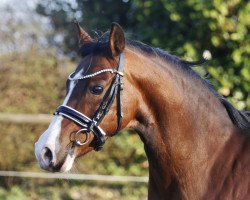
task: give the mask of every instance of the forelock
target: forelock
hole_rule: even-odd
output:
[[[93,55],[102,54],[110,56],[110,51],[108,42],[109,40],[109,32],[105,32],[105,33],[94,41],[89,43],[87,43],[81,46],[78,52],[79,55],[83,57],[84,57],[91,54]]]

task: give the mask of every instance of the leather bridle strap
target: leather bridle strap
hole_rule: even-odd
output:
[[[122,122],[123,116],[123,105],[122,101],[123,91],[123,86],[124,88],[123,83],[124,85],[123,80],[123,76],[118,76],[118,85],[117,102],[117,127],[116,132],[118,132],[120,130]],[[120,57],[118,69],[118,71],[123,72],[124,70],[124,54],[122,53]]]
[[[118,132],[121,126],[121,124],[123,116],[122,105],[122,97],[123,83],[122,81],[123,75],[122,73],[124,69],[124,54],[122,53],[119,58],[119,64],[117,70],[119,73],[116,74],[114,79],[110,87],[106,93],[102,101],[93,118],[93,120],[97,121],[96,125],[99,125],[105,116],[109,111],[110,108],[114,101],[115,97],[117,98],[117,128],[115,132]]]
[[[92,120],[90,118],[83,114],[70,107],[65,105],[60,105],[62,106],[59,106],[56,110],[54,114],[56,115],[60,115],[59,114],[73,121],[77,124],[82,127],[87,127],[89,123],[90,124]]]

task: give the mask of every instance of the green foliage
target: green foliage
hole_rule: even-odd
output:
[[[67,182],[64,180],[47,181],[47,182],[40,183],[36,181],[26,180],[25,184],[20,185],[18,186],[16,185],[8,189],[0,187],[0,200],[55,200],[104,200],[102,199],[109,200],[118,199],[131,200],[146,199],[147,195],[147,184],[108,184],[85,182]]]
[[[1,133],[0,148],[0,155],[2,155],[0,158],[0,170],[27,170],[37,169],[37,166],[34,154],[34,144],[41,132],[45,130],[46,126],[36,125],[31,126],[25,125],[20,125],[8,124],[0,123],[1,128],[0,135]]]
[[[249,32],[250,22],[250,2],[242,0],[230,0],[226,1],[218,0],[207,1],[197,0],[178,1],[172,0],[162,0],[156,1],[148,0],[118,1],[114,0],[94,1],[87,0],[85,1],[76,0],[74,4],[63,1],[54,1],[50,0],[39,4],[37,8],[38,13],[49,17],[54,28],[54,36],[63,33],[65,36],[61,46],[57,43],[58,46],[68,52],[72,51],[76,49],[76,38],[72,31],[73,26],[70,22],[75,17],[90,30],[106,30],[112,21],[119,22],[129,33],[133,33],[130,37],[164,49],[183,58],[190,60],[196,60],[201,57],[202,51],[208,50],[212,53],[213,59],[207,66],[207,70],[211,76],[210,80],[219,92],[223,95],[228,97],[230,101],[240,109],[250,109],[250,36]]]
[[[27,198],[27,197],[19,187],[15,186],[14,187],[13,186],[9,192],[7,192],[2,188],[0,188],[0,200],[26,200]]]
[[[32,113],[51,113],[55,107],[59,104],[61,99],[64,95],[64,89],[65,82],[59,81],[64,75],[60,71],[68,69],[65,65],[69,64],[69,62],[63,62],[56,59],[52,52],[48,53],[41,53],[34,48],[27,52],[21,53],[14,53],[11,55],[3,56],[1,57],[0,78],[0,91],[1,89],[0,98],[0,106],[1,112],[9,112]]]

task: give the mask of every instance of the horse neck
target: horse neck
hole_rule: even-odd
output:
[[[138,109],[134,121],[128,125],[137,131],[142,139],[149,162],[149,171],[151,188],[161,188],[161,191],[171,192],[178,194],[177,190],[183,190],[187,194],[190,190],[198,194],[202,188],[203,182],[209,179],[209,167],[215,163],[219,151],[220,153],[234,133],[234,128],[224,108],[219,101],[217,97],[205,87],[200,78],[194,78],[182,69],[158,58],[146,56],[132,49],[128,49],[126,56],[128,57],[126,67],[128,79],[134,86],[136,91],[138,102]]]

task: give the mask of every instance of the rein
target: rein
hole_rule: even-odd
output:
[[[105,69],[89,75],[86,75],[80,78],[76,79],[72,78],[70,73],[69,80],[81,80],[93,77],[102,73],[110,72],[115,74],[114,78],[110,86],[104,96],[98,108],[95,112],[92,118],[90,118],[84,114],[68,106],[64,105],[60,105],[55,111],[54,115],[60,115],[74,122],[82,128],[75,133],[73,143],[78,146],[81,146],[85,144],[89,141],[89,132],[93,132],[97,140],[96,144],[93,148],[97,151],[101,150],[105,142],[106,138],[106,134],[104,130],[99,126],[105,116],[108,112],[114,101],[115,97],[117,101],[117,127],[115,132],[118,132],[121,126],[123,116],[122,103],[123,79],[122,81],[124,66],[124,52],[119,57],[119,62],[117,70],[111,69]],[[80,134],[85,134],[87,138],[83,141],[79,141],[76,137]]]

